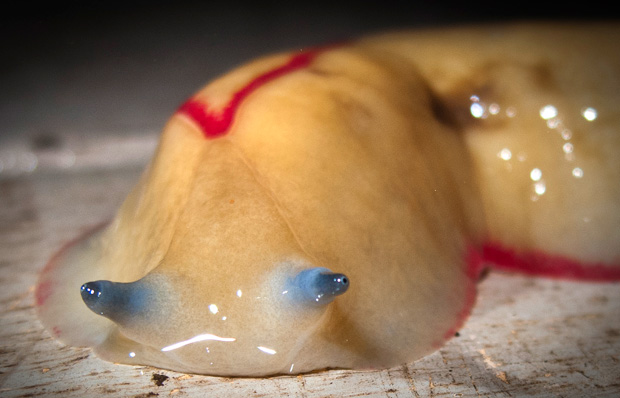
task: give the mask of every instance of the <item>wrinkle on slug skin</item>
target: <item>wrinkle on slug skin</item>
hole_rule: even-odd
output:
[[[436,350],[461,328],[476,301],[476,283],[486,267],[551,277],[603,282],[620,280],[620,110],[620,43],[616,40],[620,27],[606,24],[574,26],[524,24],[392,33],[367,37],[346,44],[268,56],[246,64],[212,82],[181,106],[165,127],[157,153],[113,220],[60,250],[42,271],[36,291],[37,312],[49,332],[68,345],[92,347],[101,359],[130,364],[146,364],[184,372],[236,376],[263,376],[339,368],[383,368],[414,361]]]

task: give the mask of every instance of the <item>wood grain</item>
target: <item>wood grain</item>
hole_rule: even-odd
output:
[[[85,230],[110,217],[139,176],[141,165],[114,159],[104,167],[41,168],[31,173],[15,175],[0,180],[0,397],[62,396],[67,397],[101,396],[120,397],[180,396],[232,396],[255,397],[267,396],[336,397],[514,397],[605,397],[620,396],[620,285],[580,283],[538,279],[506,274],[492,274],[481,282],[478,302],[469,321],[454,339],[437,352],[419,361],[390,369],[362,371],[328,371],[299,376],[283,376],[260,379],[214,377],[184,374],[147,367],[136,367],[111,364],[98,359],[89,350],[65,347],[51,338],[36,318],[33,293],[38,273],[55,250]],[[151,145],[140,154],[140,159],[148,158]]]

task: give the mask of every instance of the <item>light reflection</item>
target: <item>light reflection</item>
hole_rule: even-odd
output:
[[[480,97],[477,95],[471,95],[469,99],[471,100],[470,111],[471,115],[475,118],[479,118],[486,119],[490,115],[499,115],[502,109],[498,103],[492,103],[487,106],[484,102],[480,102]],[[516,114],[516,109],[513,107],[508,107],[505,111],[507,116],[510,118],[514,117]]]
[[[33,171],[37,168],[38,163],[38,159],[36,155],[30,152],[26,152],[28,153],[23,154],[20,160],[22,163],[22,168],[25,172],[29,173]]]
[[[485,109],[483,105],[477,102],[474,102],[470,107],[470,112],[474,118],[479,118],[483,117],[485,113]]]
[[[511,151],[507,148],[503,148],[498,154],[499,155],[497,156],[506,161],[511,159],[512,155]]]
[[[24,173],[31,173],[37,168],[39,160],[35,154],[31,152],[20,152],[14,153],[14,151],[8,151],[6,152],[0,152],[0,173],[6,173],[9,175],[18,175]]]
[[[558,112],[556,108],[552,105],[547,105],[542,108],[541,108],[539,112],[542,119],[547,120],[554,118],[558,115]]]
[[[537,195],[539,195],[539,196],[544,194],[546,190],[546,186],[544,182],[545,181],[539,181],[534,184],[534,190]]]
[[[571,130],[567,129],[566,129],[561,132],[561,137],[565,140],[570,140],[568,139],[572,138],[572,134]]]
[[[239,288],[236,293],[237,297],[242,297],[242,292]]]
[[[570,141],[573,137],[573,132],[565,126],[559,114],[558,108],[551,104],[547,104],[539,109],[539,115],[545,121],[547,128],[555,130],[559,134],[563,141],[561,144],[564,159],[571,161],[575,161],[575,151],[574,144]],[[490,115],[506,114],[509,118],[516,116],[516,109],[513,107],[502,107],[497,103],[486,104],[480,101],[480,97],[473,94],[470,98],[470,113],[475,118],[486,118]],[[546,183],[543,178],[543,174],[540,168],[532,168],[529,176],[532,182],[532,200],[537,201],[540,197],[546,193]],[[504,147],[495,155],[500,159],[505,161],[514,160],[521,162],[526,161],[527,155],[523,152],[519,152],[513,153],[511,149]],[[592,107],[585,107],[580,112],[583,118],[588,121],[593,121],[597,119],[598,113],[596,109]],[[576,167],[571,170],[572,177],[579,179],[583,178],[584,172],[580,167]],[[506,166],[510,166],[509,162]]]
[[[60,167],[65,168],[69,168],[75,165],[76,161],[76,156],[74,152],[70,150],[65,150],[60,155],[57,163]]]
[[[189,344],[208,340],[226,342],[233,342],[237,340],[235,338],[223,337],[218,336],[211,334],[201,334],[191,338],[187,340],[175,343],[171,345],[165,347],[160,350],[164,352],[174,350]]]
[[[547,120],[547,127],[551,129],[556,129],[560,124],[560,120],[557,118],[554,118]]]
[[[135,352],[129,352],[129,357],[133,358],[137,355],[136,354]]]
[[[209,310],[212,314],[216,314],[219,311],[217,305],[213,304],[210,304],[208,308],[209,308]]]
[[[489,113],[493,115],[497,115],[500,111],[500,107],[498,104],[494,103],[489,106]]]
[[[276,354],[276,350],[267,347],[261,346],[257,346],[258,349],[263,352],[268,354],[272,355]]]
[[[597,110],[591,107],[588,107],[582,110],[582,116],[588,121],[592,121],[596,119],[597,117]]]

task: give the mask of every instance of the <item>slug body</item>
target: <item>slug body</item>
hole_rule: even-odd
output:
[[[214,81],[183,105],[165,127],[156,155],[112,222],[62,249],[43,270],[37,289],[37,307],[42,322],[58,339],[73,346],[91,346],[102,359],[131,364],[145,364],[192,373],[250,376],[305,372],[329,368],[379,368],[410,362],[436,350],[462,326],[475,300],[475,284],[486,265],[541,275],[599,281],[620,280],[620,29],[604,25],[576,27],[522,25],[389,34],[370,37],[342,45],[260,58]]]

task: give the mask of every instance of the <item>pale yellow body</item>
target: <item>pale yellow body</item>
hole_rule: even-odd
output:
[[[400,55],[415,64],[433,91],[446,103],[461,126],[475,167],[475,178],[479,186],[490,238],[519,249],[540,249],[550,253],[561,253],[582,261],[618,263],[620,235],[620,101],[620,24],[585,25],[565,24],[564,25],[500,27],[470,31],[449,30],[371,38],[368,43]],[[476,95],[487,108],[484,119],[473,118],[470,112],[471,95]],[[557,116],[544,119],[539,112],[549,104],[557,110]],[[597,110],[597,118],[589,122],[583,114],[589,108]],[[532,169],[538,169],[543,173],[539,181],[531,180]],[[508,149],[512,156],[507,161],[500,156],[503,149]],[[545,189],[543,194],[536,194],[536,182],[541,182]],[[500,107],[495,116],[488,109],[493,103]]]
[[[266,83],[243,101],[226,136],[207,140],[194,121],[184,115],[175,115],[165,128],[157,154],[109,227],[65,250],[47,268],[40,283],[53,286],[51,295],[39,308],[43,322],[68,344],[93,346],[99,356],[112,361],[147,364],[189,372],[225,375],[261,375],[304,372],[333,367],[384,367],[414,360],[435,350],[460,325],[473,303],[476,273],[468,265],[468,252],[488,241],[497,241],[517,250],[541,250],[585,262],[620,264],[620,114],[620,30],[614,26],[545,28],[535,25],[405,33],[371,37],[321,53],[309,66]],[[120,325],[87,310],[80,297],[80,284],[97,278],[128,283],[142,278],[159,294],[148,313]],[[352,285],[347,292],[325,307],[301,306],[286,300],[285,284],[298,270],[318,266],[348,275]],[[285,63],[290,54],[267,57],[240,68],[208,85],[195,97],[217,110],[252,79]],[[558,111],[554,118],[543,119],[539,111],[550,104]],[[588,122],[581,113],[589,107],[597,110],[597,118]]]

